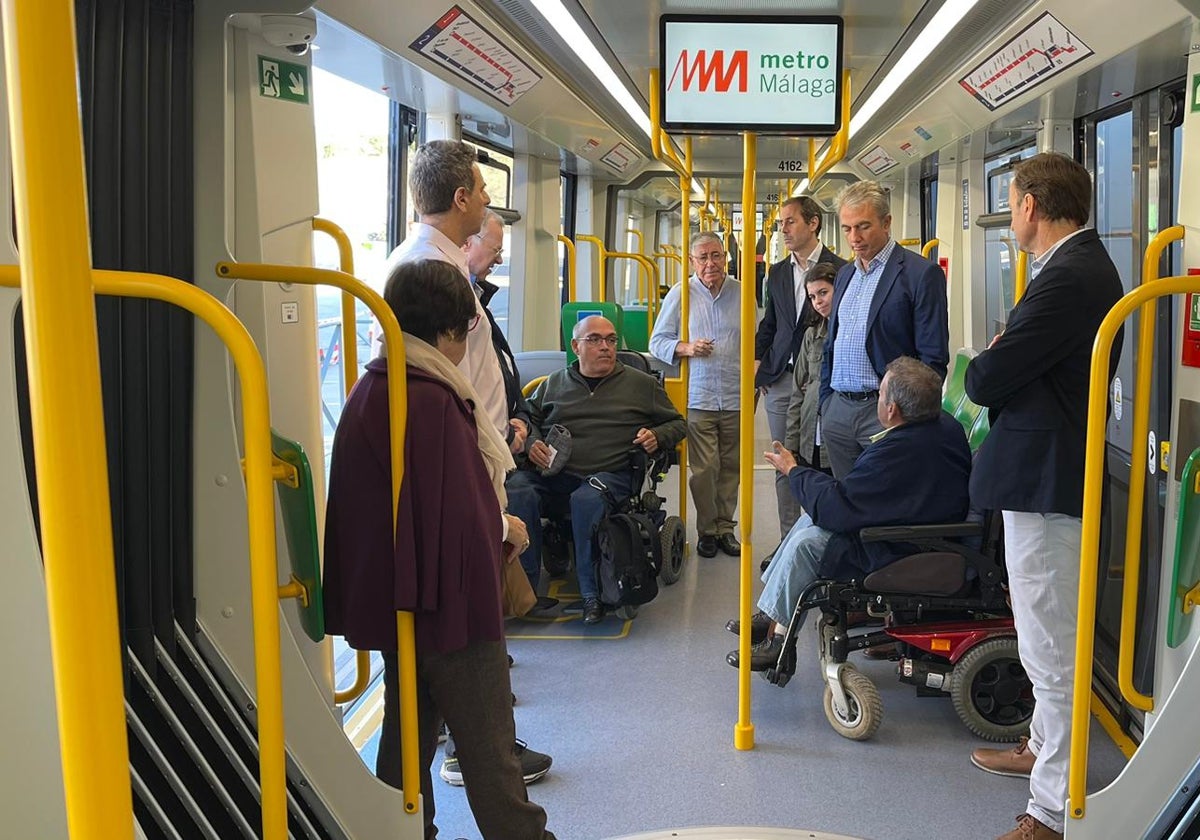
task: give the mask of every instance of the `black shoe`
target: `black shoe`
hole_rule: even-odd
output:
[[[514,744],[514,751],[520,761],[522,774],[526,784],[532,784],[545,776],[552,765],[552,758],[548,755],[537,752],[528,748],[526,744],[518,739]],[[439,774],[444,781],[453,786],[463,786],[464,782],[458,760],[454,753],[448,751],[444,758]]]
[[[776,546],[776,548],[774,549],[763,558],[760,564],[760,572],[766,572],[780,546]]]
[[[514,665],[514,660],[511,654],[507,654],[508,664],[510,668]]]
[[[741,551],[741,545],[737,539],[730,533],[720,535],[717,539],[717,544],[721,551],[729,556],[740,557]]]
[[[751,646],[751,660],[750,671],[763,671],[775,667],[783,646],[783,638],[781,634]],[[740,659],[738,651],[734,650],[727,655],[726,660],[731,666],[738,667]]]
[[[604,609],[597,598],[585,598],[583,608],[583,624],[595,624],[601,621],[604,615]]]
[[[751,616],[751,639],[752,643],[757,644],[766,638],[773,620],[763,612],[758,612]],[[725,626],[727,630],[735,634],[740,634],[740,621],[737,619],[731,619]]]
[[[537,596],[536,604],[529,610],[530,614],[542,613],[551,610],[559,605],[559,599],[546,596]]]
[[[707,558],[715,557],[718,549],[718,540],[716,536],[712,535],[704,535],[699,537],[697,544],[697,552],[699,556]]]

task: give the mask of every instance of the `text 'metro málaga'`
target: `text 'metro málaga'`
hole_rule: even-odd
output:
[[[663,106],[663,127],[669,131],[754,131],[761,133],[828,135],[835,133],[840,122],[841,100],[843,19],[830,16],[710,16],[681,14],[660,16],[660,95]]]

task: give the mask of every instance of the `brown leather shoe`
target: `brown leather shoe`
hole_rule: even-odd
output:
[[[973,751],[971,755],[971,762],[977,767],[987,772],[999,775],[1017,777],[1030,777],[1037,756],[1028,748],[1028,738],[1022,736],[1017,746],[1011,749],[996,749],[980,748]],[[1012,835],[1017,838],[1022,835]]]
[[[1050,828],[1029,814],[1022,814],[1017,819],[1017,827],[997,838],[997,840],[1063,840],[1063,834]]]

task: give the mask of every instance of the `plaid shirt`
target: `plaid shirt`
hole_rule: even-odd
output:
[[[866,340],[870,307],[885,266],[897,244],[890,237],[888,243],[868,264],[865,274],[858,261],[854,262],[854,272],[839,303],[838,312],[838,331],[835,339],[830,386],[835,391],[851,393],[873,391],[879,388],[880,380],[866,352]]]

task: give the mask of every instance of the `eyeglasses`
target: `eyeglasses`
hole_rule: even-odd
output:
[[[697,263],[702,264],[710,262],[720,264],[725,261],[725,254],[722,252],[715,252],[706,254],[692,255],[692,259]]]
[[[580,340],[589,344],[589,345],[596,346],[602,343],[606,344],[611,347],[615,347],[618,343],[618,337],[615,335],[600,335],[592,334],[582,337]]]
[[[482,317],[480,313],[476,313],[473,318],[469,323],[468,332],[473,332],[479,324]]]
[[[476,234],[474,237],[479,244],[483,246],[487,250],[492,251],[496,259],[502,259],[503,250],[503,245],[494,248],[486,243],[481,235]]]

